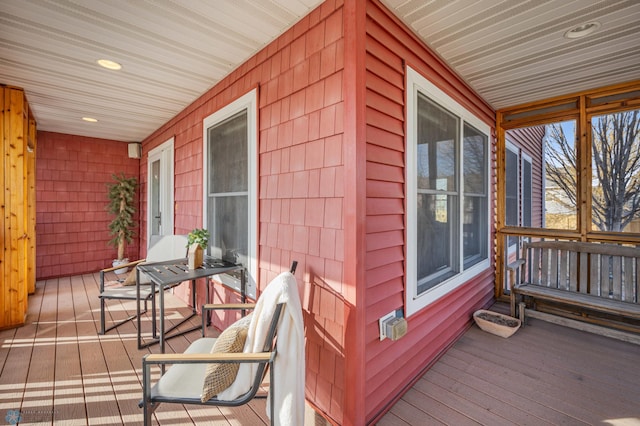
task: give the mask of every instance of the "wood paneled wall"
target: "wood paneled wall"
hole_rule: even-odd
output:
[[[0,329],[24,325],[28,295],[35,290],[35,154],[36,142],[35,121],[31,116],[24,92],[20,89],[2,86],[0,90],[0,135],[2,135],[2,164],[0,200],[2,238],[0,238],[0,248],[2,255],[0,262],[0,303],[2,310],[0,317]]]

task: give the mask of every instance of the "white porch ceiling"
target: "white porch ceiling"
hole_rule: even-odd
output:
[[[205,92],[238,66],[320,4],[319,0],[0,0],[0,83],[24,88],[40,130],[127,141],[142,140]],[[381,0],[429,45],[472,87],[493,107],[499,108],[610,84],[640,79],[640,0]],[[594,20],[603,24],[598,32],[583,39],[568,40],[561,36],[569,28]],[[123,70],[115,72],[100,68],[95,62],[103,57],[123,64]],[[97,118],[99,123],[86,123],[80,119],[87,116]]]

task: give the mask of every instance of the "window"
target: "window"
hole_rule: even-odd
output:
[[[446,294],[489,266],[488,253],[489,236],[488,211],[488,141],[489,127],[483,123],[413,70],[408,69],[407,100],[407,238],[408,246],[407,269],[407,314],[411,314]]]
[[[506,147],[505,166],[505,226],[513,226],[532,227],[532,158],[514,144],[507,141]],[[508,244],[511,251],[515,250],[515,246],[518,242],[519,238],[515,236],[508,236]]]
[[[544,124],[544,133],[542,155],[542,164],[543,172],[539,178],[543,181],[541,185],[544,203],[542,207],[544,220],[541,224],[533,223],[533,226],[539,226],[543,228],[577,230],[578,180],[578,161],[576,147],[576,120],[571,120],[554,123]],[[509,132],[521,131],[519,129],[514,129]]]
[[[522,156],[522,192],[521,203],[522,209],[521,226],[526,227],[532,227],[532,158],[523,153]]]
[[[505,188],[505,226],[519,226],[519,188],[520,164],[518,160],[519,156],[518,148],[508,143],[505,158],[505,173],[506,177]],[[517,237],[510,236],[508,242],[509,247],[515,246],[517,242]]]
[[[638,109],[593,116],[590,121],[591,127],[592,151],[592,176],[591,183],[592,209],[591,214],[593,231],[616,232],[640,232],[640,111]]]
[[[208,117],[204,121],[204,222],[211,235],[209,243],[208,252],[211,256],[241,264],[246,267],[249,274],[247,290],[249,296],[255,297],[255,278],[257,273],[256,256],[257,201],[256,118],[256,91],[254,90],[231,104]],[[216,278],[236,290],[240,287],[239,276],[222,275]]]

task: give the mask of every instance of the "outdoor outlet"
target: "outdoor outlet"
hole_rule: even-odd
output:
[[[403,317],[402,309],[390,313],[384,316],[379,319],[379,325],[380,341],[384,340],[385,338],[389,338],[392,340],[396,340],[404,336],[407,331],[407,321]]]
[[[380,320],[379,321],[379,329],[380,341],[384,340],[386,338],[385,327],[385,323],[395,318],[395,314],[396,314],[395,310],[378,319]]]

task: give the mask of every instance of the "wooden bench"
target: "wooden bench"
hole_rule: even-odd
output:
[[[511,283],[516,283],[511,290],[511,316],[519,316],[524,325],[526,315],[593,332],[640,343],[640,336],[609,328],[599,327],[605,324],[609,325],[622,324],[621,330],[640,331],[640,248],[595,242],[553,241],[526,242],[523,246],[523,257],[507,266]],[[537,310],[538,302],[567,307],[576,314],[562,317]]]

